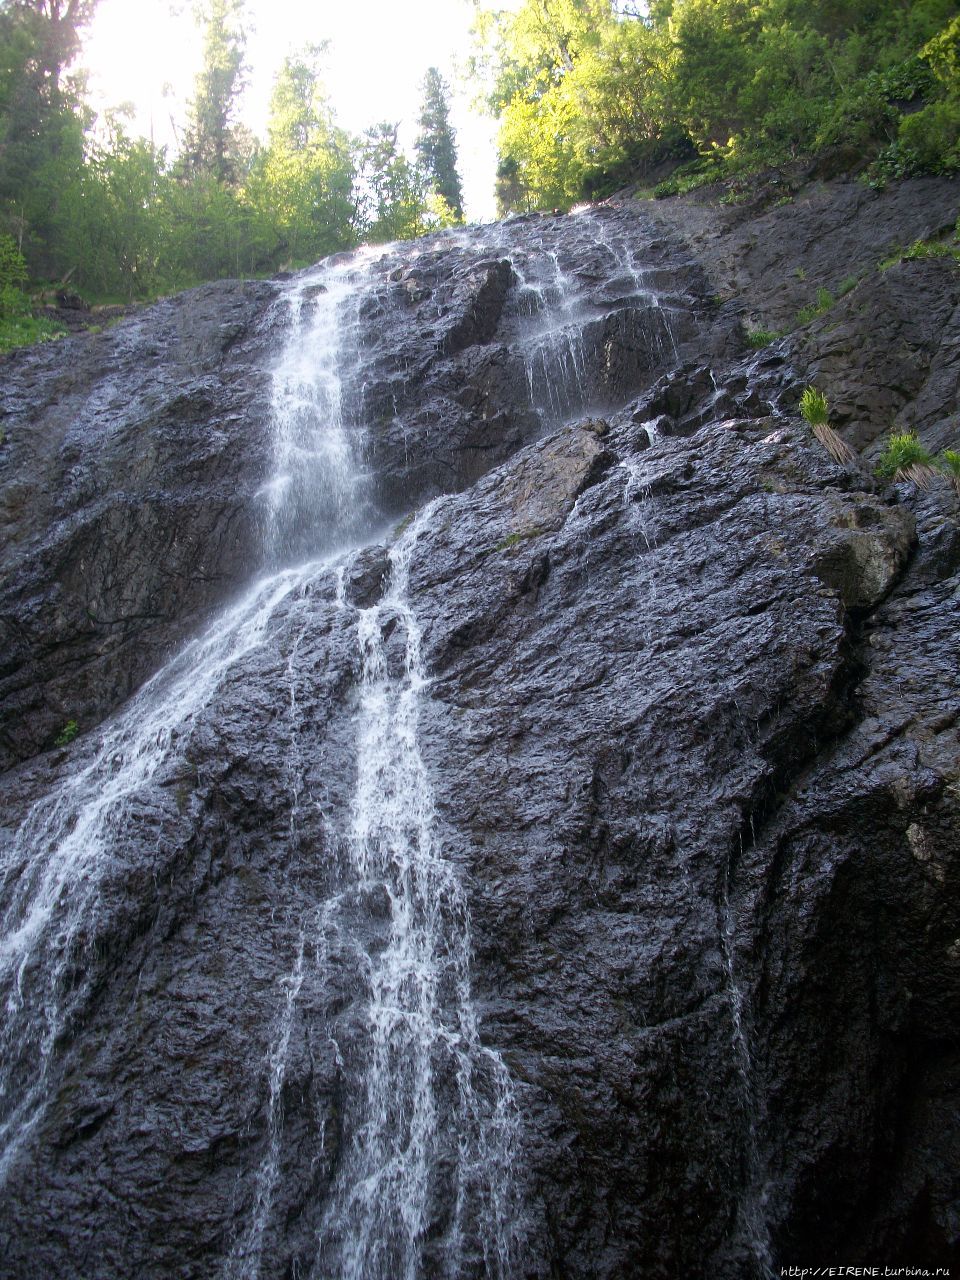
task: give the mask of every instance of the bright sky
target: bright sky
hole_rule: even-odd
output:
[[[416,134],[422,80],[428,66],[437,66],[453,90],[452,121],[455,128],[468,220],[482,220],[494,217],[495,124],[471,107],[476,88],[464,82],[463,70],[472,47],[469,31],[474,11],[469,0],[248,0],[252,21],[245,54],[251,70],[242,106],[243,121],[263,138],[273,75],[287,53],[309,43],[330,40],[325,79],[340,124],[354,134],[383,119],[402,122],[401,141],[410,151]],[[89,73],[94,106],[99,108],[130,102],[137,106],[136,127],[147,137],[152,129],[158,146],[172,141],[170,115],[180,124],[200,61],[201,39],[187,3],[174,4],[181,16],[171,16],[171,0],[101,0],[94,23],[89,31],[82,60]],[[172,96],[164,97],[164,86],[170,86]]]

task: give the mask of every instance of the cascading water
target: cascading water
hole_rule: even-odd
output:
[[[455,864],[447,858],[434,811],[430,778],[418,746],[418,710],[427,685],[418,624],[406,598],[411,555],[432,514],[426,510],[392,550],[390,584],[380,604],[356,611],[345,601],[343,547],[359,546],[370,534],[375,514],[362,461],[362,429],[349,384],[360,358],[355,327],[368,262],[363,254],[327,264],[291,283],[282,304],[288,310],[288,339],[273,376],[275,471],[262,490],[265,558],[277,567],[159,672],[91,743],[56,791],[34,804],[3,857],[0,975],[7,1013],[0,1042],[0,1175],[9,1178],[56,1091],[64,1053],[95,995],[95,948],[109,928],[109,885],[125,874],[124,832],[134,813],[154,803],[163,811],[162,785],[187,758],[191,739],[230,673],[256,649],[274,647],[295,631],[286,666],[290,726],[297,722],[298,646],[317,596],[355,613],[360,672],[355,793],[349,810],[336,819],[345,853],[340,888],[320,909],[305,902],[293,970],[278,980],[277,1014],[264,1067],[266,1131],[258,1166],[237,1199],[242,1217],[223,1267],[225,1276],[260,1276],[284,1146],[283,1090],[291,1031],[305,977],[315,963],[320,985],[331,936],[358,956],[364,1015],[355,1032],[343,1155],[315,1244],[315,1275],[346,1280],[413,1280],[423,1274],[504,1279],[511,1273],[517,1206],[513,1168],[519,1126],[506,1067],[481,1043],[470,993],[470,918]],[[298,723],[288,764],[290,840],[296,842],[304,796],[302,755],[311,749]],[[368,949],[357,922],[357,907],[387,907],[387,943]],[[406,640],[398,667],[384,636],[393,622]]]
[[[482,1046],[470,994],[469,916],[460,880],[440,838],[429,776],[418,745],[419,703],[428,683],[422,659],[420,627],[406,599],[410,564],[418,536],[434,515],[428,507],[392,548],[389,585],[382,602],[359,613],[358,635],[362,669],[358,741],[358,778],[348,845],[356,895],[381,904],[388,923],[382,946],[366,958],[370,1039],[363,1049],[362,1087],[352,1106],[352,1138],[343,1173],[324,1222],[315,1277],[338,1275],[347,1280],[414,1280],[423,1273],[425,1237],[435,1233],[436,1214],[443,1214],[442,1246],[431,1262],[431,1275],[505,1277],[510,1274],[515,1209],[513,1168],[518,1121],[507,1071],[498,1056]],[[386,635],[403,636],[402,656],[392,653]],[[328,914],[323,928],[339,931],[343,924]]]
[[[143,687],[57,790],[34,805],[3,855],[0,972],[6,1014],[0,1040],[0,1179],[9,1175],[11,1163],[41,1117],[53,1089],[61,1043],[81,1017],[92,990],[91,968],[101,932],[108,926],[103,899],[106,884],[124,872],[124,828],[146,795],[159,796],[165,768],[183,754],[190,737],[228,671],[266,640],[272,618],[285,599],[302,583],[308,570],[294,568],[262,581]]]
[[[274,471],[262,494],[266,501],[266,538],[268,555],[285,564],[315,553],[319,537],[342,546],[357,544],[369,536],[371,519],[370,486],[362,465],[362,422],[349,405],[345,389],[359,362],[357,334],[360,291],[357,281],[371,255],[368,251],[328,265],[297,280],[288,293],[290,335],[273,375]]]
[[[577,293],[570,278],[561,268],[557,253],[542,248],[531,257],[513,255],[513,266],[519,281],[517,309],[526,322],[522,350],[531,406],[539,409],[549,423],[557,424],[582,412],[585,406],[586,360],[583,338],[584,317],[576,305]]]
[[[617,366],[618,350],[626,362],[658,372],[678,360],[681,317],[690,304],[683,298],[665,300],[655,285],[655,269],[638,261],[622,228],[610,226],[604,210],[589,210],[538,225],[536,238],[521,237],[519,245],[512,237],[509,221],[490,230],[489,246],[509,259],[516,281],[510,305],[517,332],[516,351],[524,366],[529,403],[545,427],[553,428],[595,411],[604,411],[624,398],[623,377],[628,383],[637,370],[622,372]],[[598,245],[610,264],[601,275],[583,265],[595,260]]]
[[[651,287],[648,270],[637,262],[632,247],[622,239],[616,240],[611,234],[609,229],[600,218],[594,217],[592,222],[596,229],[597,240],[610,254],[614,267],[610,278],[615,288],[620,279],[625,279],[627,295],[636,297],[642,304],[651,321],[646,330],[647,339],[663,360],[678,359],[678,346],[671,316],[663,306],[659,291]]]

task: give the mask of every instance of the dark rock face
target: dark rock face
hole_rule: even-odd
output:
[[[0,757],[5,765],[49,745],[68,719],[90,726],[132,692],[210,608],[246,580],[259,536],[254,493],[264,474],[269,447],[268,379],[263,376],[277,327],[260,323],[278,293],[272,284],[209,286],[166,302],[103,334],[18,352],[5,360],[0,397],[5,435],[0,456],[4,484],[0,504],[4,550],[0,606],[2,727]]]
[[[706,231],[703,272],[679,238],[691,230],[666,204],[652,215],[629,206],[563,219],[533,218],[393,249],[371,264],[344,393],[385,517],[438,497],[389,553],[382,543],[254,587],[111,721],[2,775],[5,913],[33,874],[18,829],[34,804],[90,767],[90,792],[115,786],[141,757],[158,763],[119,804],[95,864],[76,851],[82,926],[50,951],[65,958],[52,1054],[24,1036],[14,1084],[27,1098],[43,1062],[42,1098],[8,1165],[0,1218],[0,1274],[117,1277],[334,1275],[329,1218],[350,1154],[368,970],[389,945],[386,901],[349,878],[365,662],[379,644],[388,681],[410,665],[408,604],[421,632],[425,671],[415,734],[433,790],[436,835],[462,882],[470,916],[472,997],[482,1041],[508,1068],[517,1118],[515,1263],[501,1272],[467,1239],[457,1277],[760,1277],[792,1265],[950,1264],[958,1244],[960,913],[958,889],[960,502],[947,484],[879,492],[861,466],[836,467],[793,411],[811,368],[844,385],[842,430],[863,447],[890,406],[930,439],[946,439],[956,321],[955,277],[943,262],[906,263],[860,285],[831,317],[758,354],[745,351],[739,307],[709,301],[717,285]],[[7,366],[5,617],[19,619],[4,669],[10,755],[32,756],[75,706],[63,691],[77,681],[91,723],[120,705],[168,646],[252,577],[262,527],[257,495],[270,472],[269,357],[286,330],[276,285],[221,285],[167,303],[109,335],[24,356]],[[846,186],[823,195],[826,263],[837,231],[862,215],[864,261],[909,200],[910,184],[859,209]],[[445,1276],[451,1206],[441,1193],[457,1140],[450,1134],[429,1199],[421,1274]],[[394,599],[399,544],[410,550],[406,596]],[[947,202],[950,184],[921,184],[927,203]],[[773,212],[754,230],[787,239]],[[357,630],[379,608],[365,651]],[[21,972],[28,993],[44,961]]]

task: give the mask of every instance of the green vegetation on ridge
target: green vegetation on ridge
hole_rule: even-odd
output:
[[[613,0],[525,0],[516,12],[481,9],[476,27],[483,51],[476,60],[478,73],[485,77],[489,107],[500,119],[498,197],[502,212],[568,205],[648,173],[655,176],[675,160],[685,162],[658,191],[670,195],[733,173],[786,162],[833,147],[843,168],[870,160],[874,182],[920,173],[951,173],[960,168],[960,17],[952,0],[650,0],[648,6]]]

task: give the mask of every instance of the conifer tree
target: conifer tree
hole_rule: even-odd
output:
[[[463,220],[463,200],[461,183],[457,168],[455,133],[450,123],[449,88],[436,68],[432,67],[427,71],[423,84],[423,96],[416,150],[420,168],[427,186],[443,198],[459,222]]]
[[[230,185],[238,180],[238,159],[244,140],[233,120],[243,86],[245,37],[241,24],[245,7],[244,0],[204,0],[197,7],[197,15],[204,27],[203,65],[196,79],[195,94],[190,104],[188,126],[182,147],[181,162],[184,172],[191,177],[204,177]]]

